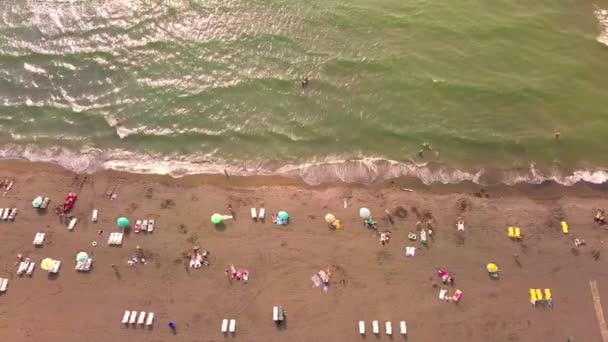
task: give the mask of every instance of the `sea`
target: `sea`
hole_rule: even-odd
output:
[[[337,181],[366,183],[398,177],[418,177],[424,184],[472,181],[481,184],[539,183],[550,180],[569,186],[580,181],[600,183],[608,181],[608,84],[608,0],[448,0],[0,0],[0,158],[50,162],[81,173],[106,169],[180,176],[201,173],[227,173],[233,175],[281,175],[300,178],[311,185]]]

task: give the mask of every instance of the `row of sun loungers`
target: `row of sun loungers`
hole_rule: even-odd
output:
[[[236,330],[236,320],[234,319],[230,319],[230,321],[227,319],[223,319],[221,326],[221,332],[224,333],[231,332],[229,333],[234,333]]]
[[[529,290],[530,296],[530,300],[532,305],[536,306],[539,304],[545,306],[552,307],[553,302],[552,299],[552,294],[550,289],[544,289],[544,295],[543,297],[543,292],[539,289],[531,289]]]
[[[8,284],[8,279],[4,278],[0,278],[0,292],[6,292]]]
[[[44,242],[45,237],[45,233],[36,233],[35,237],[33,241],[33,244],[36,246],[42,246]]]
[[[380,326],[378,321],[374,320],[373,322],[372,320],[372,331],[375,335],[380,333]],[[392,335],[392,322],[390,321],[386,321],[385,324],[385,331],[386,335]],[[359,326],[359,333],[363,336],[366,332],[366,326],[364,321],[359,321],[358,328]],[[403,335],[407,335],[407,326],[405,321],[400,321],[400,333]]]
[[[21,275],[25,274],[29,276],[31,276],[32,275],[35,268],[35,262],[32,261],[28,259],[27,259],[22,262],[20,262],[18,267],[17,274],[21,276]]]
[[[253,220],[258,220],[256,219],[264,220],[265,216],[265,208],[260,208],[259,213],[256,212],[256,208],[251,208],[251,215]]]
[[[121,245],[122,243],[123,237],[123,233],[115,232],[113,233],[111,233],[108,240],[108,245]]]
[[[149,220],[136,220],[136,222],[134,226],[134,232],[138,233],[138,232],[142,231],[147,232],[153,232],[154,230],[155,222],[154,218]]]
[[[8,220],[14,220],[17,214],[17,208],[0,208],[0,218],[5,221]]]
[[[75,270],[83,272],[87,272],[90,271],[92,264],[92,258],[90,258],[85,261],[81,262],[82,261],[77,261],[75,268]]]
[[[124,324],[136,324],[143,325],[145,322],[145,325],[150,326],[153,324],[154,317],[154,313],[152,312],[147,313],[147,320],[146,317],[146,312],[144,311],[139,312],[126,310],[123,315],[122,322]]]

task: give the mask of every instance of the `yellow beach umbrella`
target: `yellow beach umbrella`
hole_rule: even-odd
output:
[[[40,264],[40,268],[41,268],[46,271],[49,271],[53,269],[55,265],[55,261],[54,260],[50,258],[45,258],[47,259],[43,259]]]
[[[493,263],[489,263],[488,265],[487,263],[487,268],[488,272],[493,273],[498,271],[498,267],[497,265]]]
[[[336,221],[336,217],[333,214],[329,213],[325,215],[325,221],[328,223],[332,223]]]

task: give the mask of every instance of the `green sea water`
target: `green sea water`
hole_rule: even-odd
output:
[[[607,30],[598,11],[608,8],[608,1],[563,0],[511,1],[453,0],[449,1],[395,0],[282,0],[172,0],[36,1],[17,0],[0,2],[0,144],[3,156],[53,161],[75,169],[114,165],[127,170],[145,162],[144,172],[177,164],[181,171],[214,164],[251,173],[277,170],[284,166],[357,159],[390,160],[406,165],[438,169],[463,170],[474,174],[478,169],[527,170],[532,163],[541,169],[602,170],[608,166],[608,145],[604,139],[608,124],[608,47],[601,42]],[[332,166],[314,173],[317,178],[324,172],[352,172]],[[304,89],[299,82],[307,74],[311,81]],[[425,142],[434,149],[417,155]],[[386,177],[402,173],[384,170]],[[559,141],[554,140],[554,130],[561,132]],[[375,162],[364,167],[374,172]]]

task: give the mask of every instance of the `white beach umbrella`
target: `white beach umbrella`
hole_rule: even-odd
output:
[[[367,208],[361,208],[359,213],[361,218],[365,219],[371,216],[371,211]]]

